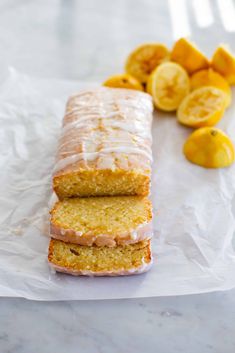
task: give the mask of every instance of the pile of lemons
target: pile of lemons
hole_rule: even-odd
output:
[[[126,73],[112,76],[103,83],[104,86],[120,88],[134,89],[151,93],[156,108],[168,112],[176,111],[178,122],[186,126],[197,129],[189,136],[184,145],[183,151],[187,159],[194,163],[207,168],[216,168],[229,166],[234,162],[235,152],[233,144],[229,137],[214,125],[220,120],[231,103],[232,97],[230,85],[235,85],[235,58],[225,45],[220,45],[214,53],[210,61],[195,45],[185,38],[181,38],[175,43],[171,52],[163,44],[155,43],[141,45],[128,56],[125,67]]]

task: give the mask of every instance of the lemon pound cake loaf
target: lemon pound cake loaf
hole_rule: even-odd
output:
[[[54,239],[50,240],[48,259],[51,266],[57,271],[75,275],[98,276],[112,276],[131,275],[146,272],[151,267],[152,261],[150,245],[150,240],[146,240],[133,244],[121,246],[121,245],[111,248],[105,246],[101,247],[93,246],[83,246],[75,244],[66,243],[62,241]]]
[[[113,247],[119,245],[125,245],[135,243],[145,239],[150,239],[152,236],[152,208],[151,203],[146,197],[134,196],[108,196],[104,197],[72,198],[57,202],[51,211],[50,230],[51,237],[72,243],[89,246],[95,245],[99,247],[104,246]]]
[[[151,148],[151,127],[153,106],[150,95],[136,90],[115,89],[103,87],[97,89],[84,92],[71,97],[67,104],[63,125],[62,134],[60,138],[56,163],[53,174],[53,187],[59,199],[73,197],[125,195],[148,195],[150,187],[151,161],[152,157]]]

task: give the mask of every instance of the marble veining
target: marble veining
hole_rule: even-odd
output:
[[[64,302],[36,302],[19,299],[0,299],[0,352],[23,353],[42,352],[72,353],[76,351],[86,353],[96,352],[100,353],[141,352],[145,351],[151,353],[159,352],[164,353],[212,353],[232,353],[235,349],[234,327],[235,307],[235,296],[230,292],[167,298],[153,298],[137,300],[82,301]]]

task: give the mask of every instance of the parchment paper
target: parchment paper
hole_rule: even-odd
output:
[[[18,73],[11,68],[7,81],[0,88],[0,267],[0,295],[42,300],[105,299],[179,295],[229,289],[235,286],[235,253],[232,246],[232,239],[235,227],[234,216],[232,209],[235,187],[235,166],[222,170],[207,170],[189,163],[182,154],[182,146],[190,130],[178,125],[174,115],[156,113],[154,117],[153,130],[153,149],[154,159],[152,181],[152,198],[154,206],[154,221],[155,237],[153,243],[155,263],[151,271],[145,274],[131,277],[109,278],[97,278],[73,277],[52,272],[47,264],[48,230],[48,205],[51,194],[51,173],[66,100],[68,96],[81,89],[95,87],[95,83],[37,79]],[[220,126],[235,140],[235,109],[234,104],[226,113]]]

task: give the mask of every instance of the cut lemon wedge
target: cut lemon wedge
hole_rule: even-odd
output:
[[[217,71],[226,78],[226,79],[229,83],[234,85],[235,83],[235,57],[226,46],[227,45],[220,45],[216,50],[212,57],[211,64],[212,68]]]
[[[183,151],[187,159],[193,163],[207,168],[219,168],[226,167],[230,165],[234,162],[235,154],[234,146],[232,142],[228,136],[224,132],[217,128],[211,127],[205,127],[199,129],[195,131],[189,136],[184,145]]]
[[[206,86],[213,86],[218,88],[226,92],[227,96],[226,103],[226,107],[228,107],[231,103],[232,96],[231,89],[227,81],[217,72],[210,68],[211,69],[201,70],[193,74],[190,79],[191,90],[194,90],[201,87]]]
[[[157,43],[151,43],[149,44],[144,44],[138,47],[131,53],[127,59],[125,68],[127,73],[133,76],[137,79],[142,83],[146,83],[148,78],[150,74],[158,65],[167,60],[169,60],[169,52],[165,45]]]
[[[171,53],[171,60],[178,63],[185,68],[188,73],[191,74],[196,71],[210,67],[209,66],[209,62],[205,55],[191,42],[185,38],[181,38],[175,43]]]
[[[210,86],[206,86],[197,89],[193,91],[187,96],[183,100],[178,109],[177,114],[178,121],[184,125],[196,128],[206,126],[212,126],[216,124],[222,117],[224,113],[227,95],[223,91],[217,88]]]
[[[114,75],[109,77],[103,84],[103,86],[114,88],[122,88],[138,90],[143,91],[143,87],[139,81],[134,77],[128,74],[120,74],[118,75]]]
[[[147,85],[147,92],[151,94],[156,107],[164,111],[173,111],[177,109],[183,99],[188,93],[190,89],[190,83],[188,75],[186,71],[179,65],[175,63],[167,62],[158,66],[152,73],[149,78]]]

